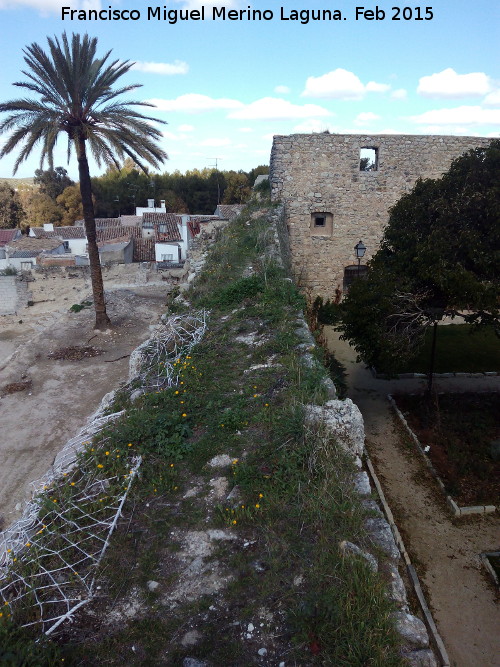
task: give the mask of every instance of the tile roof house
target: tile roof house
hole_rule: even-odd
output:
[[[64,252],[64,241],[60,238],[55,238],[49,239],[45,238],[39,239],[27,236],[24,236],[9,243],[6,247],[7,253],[23,250],[31,252],[33,257],[35,257],[42,252],[54,252],[59,251]]]
[[[18,238],[21,237],[21,230],[17,228],[12,229],[0,229],[0,259],[4,259],[6,255],[5,250],[5,246],[9,243]]]
[[[31,260],[31,264],[38,263],[38,258],[47,255],[65,255],[65,250],[64,241],[60,238],[48,238],[39,239],[27,236],[23,236],[12,241],[5,246],[5,250],[6,256],[4,261],[10,266],[20,269],[27,268],[22,266],[24,260]]]
[[[118,218],[95,218],[96,229],[103,229],[110,226],[116,226],[121,224],[120,221],[122,219]],[[84,227],[84,219],[80,219],[76,220],[74,224],[75,226]]]
[[[96,233],[97,241],[98,243],[109,242],[115,239],[125,239],[129,240],[132,238],[141,238],[141,229],[137,227],[127,227],[119,225],[115,225],[102,229],[98,229]]]
[[[244,204],[219,204],[215,211],[215,215],[223,219],[227,220],[231,220],[239,215],[244,208]]]
[[[84,227],[66,226],[62,226],[60,227],[53,227],[53,230],[49,230],[39,227],[31,227],[29,236],[37,238],[51,238],[60,237],[64,240],[75,239],[86,239]]]
[[[142,216],[143,223],[143,227],[170,223],[175,224],[180,224],[182,221],[182,216],[177,214],[164,212],[144,212]]]
[[[155,238],[136,238],[134,239],[134,243],[133,262],[155,262]]]

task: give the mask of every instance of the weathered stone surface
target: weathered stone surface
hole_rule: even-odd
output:
[[[389,596],[399,607],[407,607],[408,604],[406,588],[397,568],[392,562],[387,562],[383,568],[387,570],[388,579],[387,583]]]
[[[348,398],[343,401],[339,400],[331,400],[327,402],[322,406],[310,405],[306,405],[306,420],[311,423],[316,423],[324,426],[328,434],[335,438],[340,445],[354,456],[362,456],[364,449],[364,426],[362,416],[357,406]]]
[[[368,510],[374,512],[380,516],[384,516],[383,515],[382,511],[376,501],[371,499],[364,499],[361,501],[363,506]]]
[[[364,559],[368,564],[371,570],[375,572],[378,570],[378,564],[376,558],[371,554],[362,550],[361,548],[354,544],[348,541],[342,541],[339,545],[339,549],[343,555],[353,555],[358,556]]]
[[[221,454],[223,455],[218,455],[212,458],[208,463],[209,466],[216,468],[220,468],[225,467],[231,465],[233,459],[226,454]]]
[[[195,658],[187,657],[183,659],[182,667],[208,667],[208,663],[204,661]]]
[[[202,638],[202,634],[198,630],[194,629],[189,631],[185,633],[181,640],[181,645],[185,647],[192,646],[196,645]]]
[[[413,615],[402,611],[398,611],[393,614],[395,621],[396,629],[406,642],[419,648],[425,648],[429,646],[429,637],[425,625],[420,619]]]
[[[344,267],[355,265],[354,246],[361,238],[368,249],[362,263],[370,259],[377,250],[388,219],[388,211],[402,196],[412,188],[418,178],[438,178],[448,170],[453,159],[470,149],[489,144],[490,139],[479,137],[404,135],[349,135],[316,133],[274,137],[270,165],[270,177],[272,200],[282,200],[285,210],[285,225],[288,229],[293,270],[313,296],[320,295],[331,300],[338,285],[343,290]],[[377,170],[360,171],[360,152],[361,148],[374,148],[378,151]],[[324,217],[324,226],[315,226],[314,214]]]
[[[381,518],[369,518],[365,520],[365,525],[374,543],[378,546],[391,558],[396,560],[400,557],[400,553],[395,541],[389,525],[385,519]]]
[[[371,493],[371,487],[368,475],[365,471],[361,471],[363,472],[356,473],[354,477],[354,486],[358,494],[362,496],[369,496]]]
[[[410,666],[411,667],[438,667],[439,664],[432,650],[430,649],[424,649],[422,650],[414,651],[404,654],[404,657]]]

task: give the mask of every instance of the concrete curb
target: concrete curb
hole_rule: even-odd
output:
[[[500,372],[494,371],[487,371],[485,372],[457,372],[433,373],[433,377],[438,379],[441,378],[471,378],[492,377],[499,376]],[[425,379],[429,376],[424,373],[402,373],[391,376],[384,373],[378,373],[375,367],[370,367],[370,371],[375,379],[383,379],[387,380],[402,379]]]
[[[496,586],[500,586],[500,582],[496,572],[495,571],[488,558],[488,557],[493,556],[500,556],[500,550],[495,552],[484,552],[480,554],[480,558],[483,565],[486,569],[492,578],[496,585]]]
[[[394,517],[386,500],[381,486],[370,459],[366,453],[365,456],[366,464],[375,487],[387,519],[389,523],[397,545],[401,553],[406,565],[407,571],[415,593],[418,599],[424,617],[424,621],[430,636],[432,643],[440,661],[442,667],[450,667],[450,661],[443,641],[438,631],[431,613],[428,606],[417,575],[398,529],[394,521]]]
[[[445,487],[442,481],[428,456],[426,454],[419,440],[408,424],[404,416],[399,409],[392,395],[388,393],[387,397],[399,420],[415,443],[432,475],[436,479],[441,490],[445,496],[447,505],[454,517],[459,517],[468,515],[493,513],[499,508],[494,505],[488,505],[468,506],[462,507],[458,506],[451,496],[446,493]]]

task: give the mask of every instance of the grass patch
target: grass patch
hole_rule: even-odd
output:
[[[131,403],[125,387],[116,400],[127,412],[92,443],[95,460],[110,466],[106,450],[119,462],[133,451],[144,456],[139,478],[132,488],[118,528],[102,564],[100,598],[83,610],[78,623],[66,627],[58,638],[68,665],[181,665],[185,657],[204,659],[215,665],[261,665],[258,650],[265,645],[269,664],[331,665],[402,667],[398,639],[390,620],[391,607],[382,580],[361,561],[342,558],[338,542],[347,539],[372,550],[362,524],[367,514],[353,490],[354,464],[336,444],[322,432],[304,425],[304,404],[328,400],[322,383],[326,370],[319,364],[307,366],[298,357],[297,313],[304,305],[302,297],[268,250],[273,234],[264,216],[252,209],[228,226],[210,252],[205,268],[187,294],[193,307],[210,306],[209,328],[199,344],[179,359],[179,385],[143,396]],[[210,460],[221,453],[229,457],[227,467],[212,468]],[[182,643],[191,628],[200,632],[195,644]],[[207,541],[208,530],[225,536]],[[147,587],[151,579],[160,585],[154,593]],[[209,589],[215,576],[222,588]],[[222,494],[215,496],[216,485],[222,485]],[[247,633],[250,622],[256,631]]]
[[[499,339],[492,327],[476,328],[469,325],[446,325],[437,327],[435,367],[434,371],[438,373],[453,372],[477,372],[500,371],[500,348]],[[402,366],[399,372],[404,373],[409,372],[428,373],[430,364],[432,339],[432,331],[430,327],[426,333],[424,344],[418,355]]]

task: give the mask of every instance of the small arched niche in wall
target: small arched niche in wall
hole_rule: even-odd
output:
[[[327,236],[331,237],[333,230],[333,214],[328,212],[311,212],[311,235]]]
[[[360,149],[360,155],[359,170],[362,172],[372,172],[378,170],[378,148],[372,147],[364,147]]]

